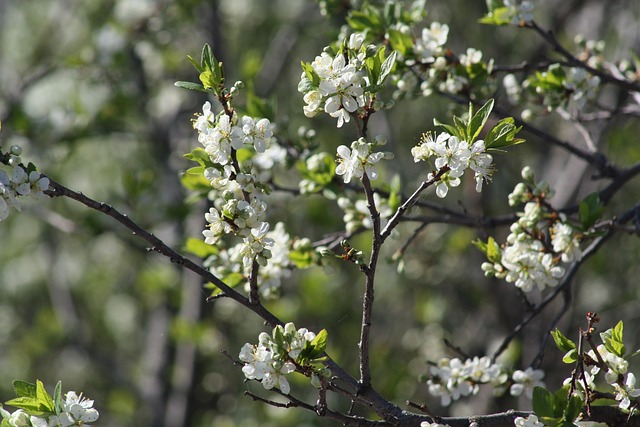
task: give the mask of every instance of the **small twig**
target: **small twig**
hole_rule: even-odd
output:
[[[407,400],[406,403],[407,406],[415,408],[426,414],[431,418],[433,422],[440,422],[438,421],[442,418],[435,416],[426,403],[422,403],[420,404]]]
[[[444,337],[443,341],[446,347],[447,347],[465,359],[469,359],[470,358],[468,354],[462,350],[459,346],[454,345],[451,341]]]
[[[221,350],[221,353],[231,361],[234,365],[235,366],[244,366],[244,363],[240,361],[235,359],[225,350]]]

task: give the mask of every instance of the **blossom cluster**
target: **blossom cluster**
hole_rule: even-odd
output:
[[[9,167],[12,169],[8,174],[5,170],[0,170],[0,222],[8,217],[10,207],[20,211],[21,209],[19,197],[30,197],[38,199],[44,196],[44,192],[48,189],[50,183],[48,178],[42,176],[39,172],[35,171],[27,172],[19,163]]]
[[[270,121],[265,118],[257,120],[248,116],[244,116],[241,121],[241,125],[235,125],[229,115],[221,114],[216,118],[212,110],[211,102],[206,101],[202,108],[203,114],[196,119],[193,126],[198,132],[198,140],[202,144],[214,163],[225,165],[229,162],[232,148],[238,150],[246,144],[253,145],[257,153],[263,153],[269,145],[273,136]]]
[[[353,201],[346,197],[340,197],[337,201],[338,205],[344,212],[343,219],[345,223],[345,231],[350,234],[361,228],[369,229],[373,228],[370,211],[367,206],[368,202],[364,199]],[[374,201],[381,220],[385,220],[390,217],[394,212],[387,200],[382,198],[378,193],[374,193]]]
[[[492,363],[489,357],[475,358],[463,361],[457,358],[450,359],[446,358],[440,359],[436,365],[430,367],[429,373],[430,377],[427,381],[429,391],[433,396],[440,397],[442,406],[447,406],[453,401],[458,400],[460,397],[478,393],[479,388],[479,384],[489,383],[497,387],[506,383],[508,377],[501,365]]]
[[[505,6],[508,10],[507,16],[511,19],[510,24],[515,25],[519,25],[523,23],[531,23],[533,20],[533,14],[534,5],[532,1],[528,0],[502,0]]]
[[[438,172],[447,167],[448,171],[440,175],[436,188],[437,197],[443,198],[447,195],[449,188],[459,186],[460,178],[469,167],[473,171],[476,182],[476,190],[480,192],[484,181],[490,180],[494,169],[492,163],[492,155],[486,152],[484,141],[479,139],[471,144],[447,133],[443,132],[436,136],[432,133],[424,134],[420,144],[410,149],[415,162],[424,161],[430,161],[435,156],[434,165],[437,172],[429,174],[428,179],[433,179]]]
[[[265,389],[278,388],[283,394],[289,394],[291,388],[286,375],[296,371],[299,365],[303,364],[303,351],[309,347],[316,337],[316,334],[304,328],[297,329],[293,323],[287,323],[284,327],[279,325],[274,328],[272,336],[263,332],[259,336],[257,345],[248,343],[244,344],[238,357],[244,364],[242,371],[247,379],[260,381]]]
[[[543,423],[539,421],[538,417],[534,414],[530,414],[527,418],[521,417],[516,417],[514,420],[514,425],[517,427],[544,427]]]
[[[49,415],[43,414],[37,415],[32,415],[27,411],[23,409],[19,409],[12,413],[10,413],[0,407],[0,412],[3,420],[7,421],[9,426],[14,427],[65,427],[80,426],[91,427],[89,423],[93,423],[99,419],[99,412],[93,407],[94,401],[83,397],[82,393],[78,394],[74,391],[70,391],[65,394],[65,399],[61,404],[61,409],[58,413]]]
[[[500,255],[481,265],[486,276],[493,276],[503,279],[521,289],[526,293],[536,288],[541,291],[548,287],[556,287],[566,271],[562,264],[581,260],[582,254],[580,247],[581,235],[575,227],[569,223],[564,215],[550,215],[550,208],[546,201],[554,193],[544,181],[536,183],[531,168],[525,167],[521,173],[525,182],[517,184],[514,190],[509,196],[509,203],[513,206],[520,203],[526,203],[523,212],[520,212],[518,221],[512,224],[504,247],[499,249]]]
[[[303,99],[306,104],[303,108],[304,114],[308,117],[312,117],[323,111],[332,117],[337,118],[337,127],[341,127],[345,123],[350,121],[350,115],[365,105],[365,92],[364,88],[368,83],[363,71],[365,53],[363,47],[364,35],[360,33],[353,33],[346,46],[346,52],[333,55],[326,49],[310,63],[311,71],[305,70],[301,76],[301,84],[298,89],[305,94]],[[312,74],[311,79],[308,73]]]
[[[600,77],[589,74],[584,68],[572,67],[564,67],[554,63],[544,71],[538,72],[520,83],[513,74],[506,74],[503,80],[503,85],[511,103],[516,104],[521,102],[526,96],[537,101],[528,103],[531,105],[541,104],[547,112],[556,111],[561,112],[565,111],[574,112],[582,110],[588,101],[596,96],[600,83]],[[528,120],[532,114],[532,110],[528,109],[523,111],[523,118]]]
[[[623,357],[621,357],[607,350],[605,346],[601,344],[597,348],[600,358],[606,364],[605,381],[614,388],[615,400],[618,401],[618,407],[625,410],[630,408],[633,399],[640,397],[640,389],[636,387],[636,378],[633,372],[628,372],[629,362]],[[602,368],[596,363],[587,374],[587,384],[593,388],[593,377],[600,372]],[[594,351],[590,350],[587,355],[593,362],[599,360]],[[570,379],[564,381],[570,381]]]
[[[396,98],[419,95],[430,96],[434,91],[455,94],[460,93],[474,85],[474,81],[482,81],[482,85],[477,85],[479,90],[492,85],[486,79],[493,65],[493,61],[482,62],[483,53],[479,49],[469,48],[457,57],[452,51],[446,47],[449,31],[448,25],[437,22],[432,22],[429,27],[424,28],[421,32],[419,37],[413,38],[409,29],[405,28],[406,34],[413,46],[411,51],[405,52],[403,59],[407,70],[400,76],[394,77],[397,88]],[[490,90],[482,96],[490,96]]]
[[[224,113],[215,116],[210,102],[206,102],[193,124],[198,133],[198,140],[204,147],[208,159],[203,162],[202,175],[210,185],[209,198],[213,202],[205,216],[207,225],[202,233],[206,244],[215,245],[219,250],[204,262],[215,274],[219,274],[224,278],[241,276],[245,277],[252,273],[254,261],[262,267],[258,272],[263,294],[268,294],[279,286],[281,278],[288,275],[289,236],[281,223],[273,231],[266,220],[267,204],[263,197],[271,191],[266,182],[270,179],[272,167],[284,161],[286,151],[275,142],[271,123],[267,118],[256,119],[245,115],[236,125],[234,117]],[[253,148],[252,157],[240,163],[235,152],[244,147]],[[222,238],[232,235],[241,239],[239,243],[227,247]]]
[[[337,159],[338,165],[335,171],[336,175],[342,175],[345,183],[349,183],[354,178],[361,179],[365,173],[370,179],[375,180],[378,176],[377,170],[375,166],[381,159],[393,159],[393,154],[389,152],[374,152],[373,149],[386,144],[386,140],[378,135],[371,143],[367,143],[365,139],[361,138],[356,141],[353,141],[350,148],[344,145],[340,145],[337,149]]]
[[[442,406],[447,406],[453,401],[457,400],[461,397],[472,395],[478,393],[480,384],[489,384],[493,386],[497,394],[501,394],[509,386],[510,395],[516,396],[525,395],[531,400],[535,386],[544,386],[542,379],[544,375],[543,371],[534,369],[530,367],[525,370],[515,370],[510,377],[502,364],[493,363],[489,357],[475,357],[463,361],[457,358],[450,359],[446,358],[439,360],[437,364],[430,367],[430,377],[427,381],[430,394],[440,398]]]

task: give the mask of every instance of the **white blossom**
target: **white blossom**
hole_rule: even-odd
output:
[[[530,414],[527,418],[519,417],[515,418],[514,423],[516,427],[544,427],[544,424],[538,420],[537,416],[534,414]]]
[[[582,257],[582,252],[580,248],[580,241],[571,225],[564,223],[556,223],[552,230],[552,243],[554,252],[561,253],[562,261],[565,262],[579,261]]]
[[[513,373],[512,378],[514,383],[510,388],[510,394],[513,396],[519,396],[524,393],[530,400],[533,394],[533,389],[537,386],[544,387],[544,382],[541,381],[544,377],[544,372],[541,370],[537,370],[530,367],[525,370],[526,371],[517,370]]]
[[[374,166],[381,159],[389,156],[382,152],[372,152],[373,144],[366,143],[362,138],[351,143],[351,149],[343,144],[337,148],[337,157],[338,165],[335,171],[337,175],[343,175],[343,179],[345,183],[349,183],[354,178],[361,178],[366,173],[369,178],[373,180],[377,178],[377,172]]]
[[[437,22],[432,22],[429,28],[424,28],[421,33],[421,37],[415,41],[414,52],[421,62],[426,62],[433,61],[435,56],[442,52],[442,46],[446,43],[448,35],[449,29],[448,25]]]

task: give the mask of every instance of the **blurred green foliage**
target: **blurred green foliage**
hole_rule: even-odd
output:
[[[194,81],[194,72],[185,55],[197,56],[203,43],[210,43],[218,60],[223,61],[230,81],[243,80],[261,97],[277,99],[278,135],[296,135],[299,125],[315,128],[320,146],[330,152],[354,139],[353,128],[335,129],[335,120],[319,117],[311,121],[301,114],[303,102],[296,89],[301,74],[300,61],[310,61],[337,35],[345,17],[337,15],[328,24],[313,1],[98,0],[6,0],[0,3],[0,114],[3,148],[19,142],[25,149],[23,156],[60,183],[114,205],[177,249],[201,233],[203,205],[186,204],[178,175],[191,165],[181,156],[198,145],[190,121],[207,96],[175,88],[175,80]],[[104,426],[299,426],[332,425],[305,411],[272,408],[242,396],[245,389],[262,392],[260,385],[243,382],[243,375],[221,351],[235,357],[244,342],[253,342],[263,327],[261,320],[225,299],[206,304],[199,280],[167,263],[111,220],[67,200],[48,200],[0,223],[0,401],[12,398],[11,381],[17,378],[55,383],[58,379],[95,400]],[[382,394],[401,404],[407,399],[435,403],[418,377],[427,371],[427,362],[452,353],[443,343],[444,337],[470,355],[486,355],[519,322],[526,307],[511,286],[485,278],[480,270],[481,254],[468,243],[493,232],[435,224],[427,227],[406,253],[402,275],[391,257],[406,240],[399,238],[388,245],[378,276],[372,350],[373,384]],[[356,267],[332,260],[327,266],[294,273],[283,286],[283,296],[267,306],[282,318],[315,331],[328,329],[330,355],[352,372],[357,372],[362,282]],[[575,305],[565,317],[563,331],[576,331],[586,310],[597,311],[608,325],[624,318],[630,347],[640,346],[638,292],[640,245],[637,238],[620,235],[592,259],[575,280]],[[498,161],[499,175],[480,197],[466,184],[446,203],[477,214],[494,215],[510,213],[506,200],[524,164],[529,164],[554,185],[561,182],[559,202],[568,205],[596,189],[579,166],[532,135],[521,135],[530,141]],[[610,60],[619,59],[640,45],[640,37],[630,29],[640,26],[640,5],[627,1],[548,1],[538,7],[536,19],[558,32],[561,41],[571,43],[573,33],[584,31],[589,39],[604,39],[613,47]],[[470,45],[504,65],[539,59],[544,44],[531,33],[476,24],[486,11],[483,2],[433,0],[428,3],[429,19],[449,23],[451,45],[461,51]],[[406,190],[418,181],[409,151],[436,118],[445,121],[451,111],[467,108],[435,96],[405,102],[370,122],[371,134],[384,133],[397,160],[384,180],[398,174]],[[343,228],[339,208],[320,196],[310,196],[303,205],[282,197],[272,216],[285,221],[291,234],[318,239]],[[637,123],[620,119],[598,132],[603,150],[621,165],[638,162]],[[535,356],[541,336],[558,307],[553,307],[513,344],[502,360],[522,366]],[[476,400],[460,402],[449,410],[454,414],[484,413],[517,405],[511,397],[497,401],[482,393]],[[554,116],[537,118],[536,124],[569,140],[581,141],[574,129]],[[553,348],[544,360],[551,389],[569,374]],[[638,202],[639,182],[634,182],[611,202],[611,210]],[[317,397],[300,382],[291,384],[313,403]],[[366,235],[350,242],[366,249]],[[404,237],[416,226],[404,224],[399,228]]]

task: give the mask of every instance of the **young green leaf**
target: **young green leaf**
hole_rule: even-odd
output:
[[[214,166],[210,159],[209,155],[202,147],[198,147],[183,156],[188,159],[198,163],[203,167],[207,167]]]
[[[18,397],[5,402],[6,405],[12,406],[17,408],[22,409],[31,415],[39,416],[49,412],[43,407],[38,399],[34,397],[28,397]]]
[[[195,67],[199,74],[200,73],[204,70],[203,69],[202,66],[192,57],[189,55],[187,55],[188,60],[189,60],[194,67]]]
[[[58,415],[62,412],[63,408],[62,393],[62,382],[58,381],[55,387],[53,396],[55,413]]]
[[[468,132],[467,134],[468,123],[463,119],[456,116],[453,116],[453,118],[454,124],[457,130],[457,135],[454,136],[456,136],[461,140],[468,141]]]
[[[214,245],[206,244],[202,239],[198,238],[188,238],[183,249],[184,251],[192,254],[200,258],[206,258],[211,255],[215,255],[219,253],[219,249]]]
[[[324,329],[319,332],[311,343],[313,350],[310,355],[310,359],[314,359],[320,356],[325,352],[327,344],[328,335],[327,331]]]
[[[479,20],[479,23],[499,26],[502,25],[508,25],[511,21],[510,12],[509,8],[505,7],[497,7],[492,10]]]
[[[542,387],[534,387],[533,394],[532,405],[535,413],[538,417],[555,418],[561,418],[563,414],[562,402],[559,402],[554,394]]]
[[[174,83],[174,86],[185,89],[198,91],[206,93],[211,93],[211,91],[205,88],[203,85],[196,83],[184,81],[178,81]]]
[[[461,140],[464,140],[464,135],[460,133],[458,129],[454,126],[446,124],[443,123],[436,119],[433,120],[435,126],[441,127],[443,130],[453,136],[455,136]]]
[[[568,364],[572,364],[578,361],[578,356],[577,349],[573,349],[571,350],[570,350],[564,355],[562,359],[563,363]]]
[[[393,50],[405,56],[411,52],[413,48],[413,40],[411,36],[400,31],[395,29],[389,29],[388,32],[390,45]]]
[[[520,131],[521,127],[515,126],[513,118],[508,117],[499,121],[488,133],[484,140],[486,149],[489,150],[493,150],[519,144],[525,142],[525,139],[515,138],[515,135]]]
[[[35,398],[37,395],[37,388],[35,384],[34,384],[19,380],[15,380],[12,384],[14,390],[17,397],[31,397]]]
[[[592,227],[595,223],[602,215],[605,210],[601,203],[598,193],[594,192],[585,197],[579,204],[579,220],[583,230],[587,230]]]
[[[556,345],[560,350],[564,352],[568,352],[571,350],[576,349],[575,343],[562,334],[562,333],[557,327],[555,330],[550,332],[553,338]]]
[[[574,426],[574,421],[576,421],[580,415],[584,404],[583,400],[577,395],[573,394],[569,399],[567,406],[564,412],[564,420]]]
[[[36,382],[36,396],[38,401],[42,407],[51,412],[55,414],[55,408],[53,399],[46,390],[43,383],[39,379]]]
[[[389,75],[393,68],[395,64],[397,53],[396,51],[393,51],[384,61],[381,66],[380,74],[377,81],[377,85],[382,85],[387,76]]]
[[[494,99],[489,99],[472,117],[470,114],[470,119],[468,123],[467,131],[468,139],[469,144],[472,144],[481,132],[487,121],[490,115],[494,105]],[[470,103],[470,113],[472,106]]]

